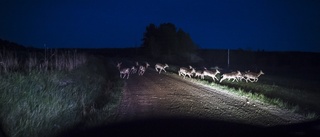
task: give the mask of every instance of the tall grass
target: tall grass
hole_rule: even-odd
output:
[[[0,81],[0,123],[6,135],[11,137],[42,136],[55,136],[64,131],[76,127],[87,127],[92,125],[103,124],[107,122],[112,118],[114,110],[119,102],[119,98],[121,91],[122,83],[117,76],[116,70],[111,61],[107,61],[97,57],[90,56],[74,51],[65,51],[59,52],[55,50],[47,53],[26,53],[27,58],[21,58],[13,52],[1,52],[0,57],[0,61],[2,65]]]
[[[17,69],[19,66],[17,55],[17,53],[15,52],[8,52],[4,50],[1,52],[0,53],[0,72],[8,73],[10,71]]]
[[[33,70],[48,72],[46,71],[57,70],[61,71],[63,70],[70,71],[85,63],[87,59],[86,54],[84,53],[78,53],[77,50],[60,50],[60,51],[56,49],[43,49],[43,51],[41,52],[37,51],[21,52],[21,50],[18,54],[16,51],[8,51],[2,50],[2,52],[0,52],[0,72],[5,73],[17,71],[27,71],[29,72]]]

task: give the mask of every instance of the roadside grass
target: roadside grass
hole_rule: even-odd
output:
[[[263,80],[266,78],[269,78],[269,76],[264,76],[266,77],[259,78],[261,79],[258,83],[244,82],[225,82],[228,86],[232,87],[237,86],[237,87],[245,89],[247,91],[253,92],[257,93],[262,94],[269,98],[278,98],[284,102],[286,102],[287,106],[291,108],[296,110],[295,112],[301,113],[314,111],[316,113],[320,114],[320,107],[317,105],[320,104],[320,99],[319,101],[320,94],[312,89],[313,89],[315,85],[310,85],[311,82],[310,82],[306,80],[300,80],[299,85],[291,85],[294,84],[293,82],[290,84],[291,79],[286,79],[286,80],[288,84],[286,85],[282,82],[284,78],[280,79],[280,82],[278,79],[274,79],[273,82]],[[282,83],[279,86],[278,83]],[[304,88],[304,87],[308,87],[309,88]],[[293,81],[297,81],[296,79]],[[276,104],[280,104],[282,103],[278,103]],[[281,105],[284,106],[286,105]]]
[[[218,83],[220,84],[207,80],[194,79],[196,80],[194,81],[207,85],[209,85],[219,90],[225,90],[233,93],[237,95],[245,97],[252,100],[258,100],[265,103],[278,106],[278,107],[283,108],[289,109],[292,112],[298,113],[304,115],[306,118],[311,119],[315,119],[319,118],[319,114],[314,110],[317,108],[308,108],[310,109],[303,108],[300,106],[304,106],[306,102],[303,100],[297,101],[296,98],[299,98],[299,95],[294,95],[294,93],[291,93],[291,95],[288,95],[283,93],[280,95],[275,92],[282,92],[288,89],[282,88],[284,87],[277,87],[277,89],[271,90],[267,88],[267,84],[255,83],[237,82],[233,82],[227,81],[222,83],[224,84]],[[312,104],[316,106],[315,102],[311,102]],[[306,98],[311,97],[306,95],[304,97]],[[251,85],[249,86],[242,86],[244,85]],[[279,88],[283,89],[279,91]]]
[[[55,136],[70,129],[77,128],[84,128],[107,123],[114,118],[115,109],[119,103],[121,92],[123,85],[122,81],[118,78],[117,71],[111,60],[106,60],[105,58],[79,54],[74,52],[64,52],[61,54],[48,54],[48,56],[54,55],[49,59],[39,58],[38,53],[24,60],[13,53],[0,52],[0,61],[2,65],[0,80],[0,122],[2,129],[6,135],[11,137],[42,136]]]
[[[254,100],[258,100],[265,103],[275,105],[279,107],[289,109],[290,111],[304,115],[307,119],[315,119],[319,118],[320,110],[319,106],[320,102],[319,98],[320,94],[314,91],[316,83],[312,81],[310,83],[300,79],[288,79],[280,77],[268,76],[262,76],[259,78],[259,82],[254,82],[254,83],[242,81],[243,82],[238,82],[224,81],[221,83],[213,81],[207,77],[203,80],[194,78],[191,80],[197,82],[207,85],[211,86],[219,90],[225,90],[247,98]],[[168,72],[177,74],[179,67],[173,65],[169,65]],[[216,77],[220,78],[220,74]],[[307,84],[301,84],[305,82]],[[295,83],[297,85],[291,85]]]

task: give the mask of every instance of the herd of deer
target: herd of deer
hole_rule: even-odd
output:
[[[145,73],[146,69],[150,66],[148,62],[145,62],[145,65],[139,65],[139,64],[137,61],[134,67],[133,65],[131,68],[121,68],[121,66],[122,62],[121,62],[117,64],[117,67],[120,73],[120,78],[125,78],[126,76],[128,80],[130,74],[134,74],[138,72],[138,75],[141,76]],[[166,72],[165,68],[170,67],[166,64],[164,65],[159,63],[155,65],[155,69],[160,75],[161,71],[162,71]]]
[[[256,73],[248,71],[242,73],[239,71],[229,73],[225,73],[221,75],[221,79],[219,80],[216,76],[221,72],[217,69],[214,70],[216,71],[213,71],[209,70],[204,67],[204,71],[200,70],[196,71],[192,66],[189,66],[189,68],[181,67],[178,72],[179,76],[183,76],[185,78],[187,75],[190,79],[194,74],[194,77],[204,79],[205,76],[212,78],[214,82],[216,80],[220,82],[220,83],[224,80],[232,80],[232,82],[237,81],[237,82],[240,81],[245,80],[246,82],[250,81],[251,82],[257,82],[259,77],[263,74],[265,73],[261,71],[261,69],[259,73]]]
[[[183,76],[184,78],[187,76],[190,78],[194,77],[204,79],[206,75],[208,77],[209,77],[213,79],[213,81],[217,80],[221,83],[224,80],[232,80],[232,82],[245,80],[246,82],[250,81],[251,82],[257,82],[259,77],[263,74],[265,73],[261,71],[261,69],[259,73],[256,73],[248,71],[242,72],[238,71],[229,73],[225,73],[221,75],[221,79],[219,80],[216,76],[221,72],[217,69],[214,71],[209,70],[204,67],[204,70],[199,70],[197,71],[191,66],[188,67],[190,68],[182,67],[179,69],[178,74],[179,76]],[[140,65],[137,61],[135,65],[130,68],[121,68],[121,63],[117,63],[117,67],[120,73],[120,78],[125,78],[126,76],[128,80],[130,74],[134,74],[138,72],[139,76],[143,75],[146,70],[150,65],[146,62],[145,61],[145,65]],[[160,75],[161,71],[162,71],[166,72],[165,68],[170,67],[166,64],[162,64],[158,63],[155,65],[155,69]]]

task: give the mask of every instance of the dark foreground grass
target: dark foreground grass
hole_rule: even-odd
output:
[[[62,71],[54,70],[49,72],[39,71],[32,71],[25,73],[17,72],[7,73],[3,73],[0,78],[0,123],[3,131],[7,136],[14,137],[20,137],[55,136],[60,133],[75,127],[89,127],[95,125],[103,124],[109,121],[113,118],[113,113],[119,102],[119,98],[123,84],[119,78],[117,71],[111,62],[102,58],[94,57],[89,57],[87,62],[81,66],[71,71]]]

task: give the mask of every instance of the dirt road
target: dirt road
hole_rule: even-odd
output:
[[[228,121],[240,123],[266,126],[287,124],[288,123],[294,123],[305,120],[303,116],[281,109],[274,106],[251,100],[247,103],[245,97],[240,97],[226,91],[218,91],[210,87],[194,82],[188,78],[184,79],[176,74],[163,73],[159,74],[153,69],[149,68],[142,77],[135,74],[130,75],[130,78],[126,81],[124,94],[118,111],[119,119],[122,120],[130,120],[142,118],[165,117],[177,116],[180,117],[190,117]]]

